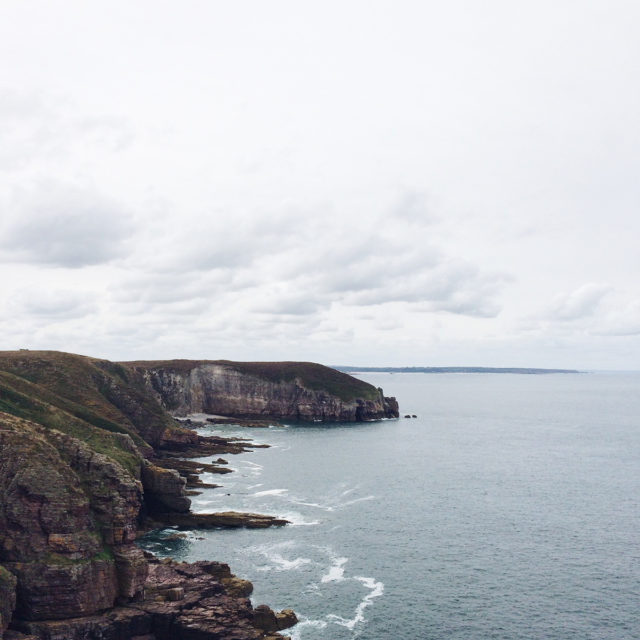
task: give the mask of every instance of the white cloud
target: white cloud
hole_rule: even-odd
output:
[[[459,364],[579,366],[583,362],[638,368],[640,189],[636,176],[640,158],[640,98],[634,65],[640,54],[636,25],[640,9],[595,2],[579,8],[546,1],[536,4],[489,2],[381,4],[328,2],[225,5],[197,1],[186,11],[152,3],[43,3],[35,20],[30,3],[7,0],[0,25],[0,56],[13,62],[0,69],[0,278],[6,293],[0,313],[0,348],[17,345],[68,348],[110,357],[204,356],[254,359],[280,357],[338,361]]]
[[[5,212],[0,230],[0,249],[9,260],[62,267],[77,268],[107,262],[123,255],[127,238],[132,229],[131,219],[124,208],[114,200],[93,190],[59,185],[54,183],[40,183],[30,192],[17,191],[9,201],[4,204]]]
[[[612,291],[611,285],[593,283],[587,283],[568,294],[562,294],[555,297],[550,317],[564,321],[569,321],[578,320],[593,315],[597,310],[601,302],[606,295]]]

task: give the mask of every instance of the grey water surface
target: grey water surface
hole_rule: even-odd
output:
[[[228,458],[236,473],[202,478],[225,485],[194,497],[194,511],[244,510],[287,517],[293,524],[282,529],[190,532],[185,540],[163,541],[163,534],[148,535],[143,544],[154,552],[184,560],[215,559],[230,563],[233,572],[254,582],[253,603],[294,609],[302,621],[290,632],[295,640],[398,639],[640,639],[640,374],[367,374],[360,376],[398,398],[402,413],[415,413],[419,417],[363,424],[321,425],[263,429],[207,426],[202,432],[249,437],[273,446]]]

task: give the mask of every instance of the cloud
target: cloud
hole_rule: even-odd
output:
[[[596,312],[604,297],[612,291],[612,287],[605,284],[591,283],[587,283],[568,294],[562,294],[556,297],[554,301],[550,316],[553,319],[564,321],[572,321],[577,320],[591,316]]]
[[[77,155],[76,161],[83,162],[104,152],[119,152],[131,145],[135,138],[133,128],[127,119],[118,115],[98,114],[77,116],[73,114],[73,104],[43,97],[40,93],[27,93],[4,89],[0,91],[0,170],[11,174],[28,166],[48,163],[52,160]]]
[[[494,299],[509,278],[506,274],[483,273],[479,268],[467,262],[443,257],[442,262],[433,266],[429,263],[423,266],[385,276],[366,289],[356,291],[345,297],[345,303],[363,306],[399,302],[415,304],[419,311],[444,311],[456,314],[480,317],[493,317],[499,313],[500,307]]]
[[[640,335],[640,299],[625,300],[627,301],[617,300],[615,306],[613,305],[603,317],[598,319],[591,331],[592,335],[607,336],[631,336]]]
[[[133,228],[131,217],[119,203],[92,190],[51,183],[40,183],[32,192],[19,191],[5,206],[4,223],[0,228],[0,250],[5,258],[13,261],[62,267],[75,268],[106,263],[124,254],[126,241]]]
[[[21,300],[22,313],[34,318],[38,318],[53,321],[60,321],[75,318],[81,318],[94,313],[98,308],[96,293],[87,291],[67,290],[45,290],[41,287],[37,287],[21,292]]]
[[[406,222],[423,225],[435,222],[437,218],[433,213],[429,205],[429,200],[426,194],[412,189],[405,189],[399,196],[389,212],[392,217]]]

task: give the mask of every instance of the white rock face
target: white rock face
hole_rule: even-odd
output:
[[[355,397],[345,400],[325,390],[308,388],[299,377],[288,380],[271,380],[235,369],[231,364],[193,362],[189,363],[181,361],[179,366],[166,362],[136,363],[133,367],[137,375],[156,396],[160,403],[175,416],[184,416],[195,413],[201,413],[248,418],[269,418],[302,421],[341,421],[348,422],[397,417],[397,404],[393,398],[385,398],[380,388],[375,392],[365,388],[369,398]],[[335,372],[337,376],[346,375]]]

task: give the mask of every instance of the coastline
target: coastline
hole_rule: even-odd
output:
[[[271,615],[268,608],[224,601],[234,596],[214,575],[202,592],[191,591],[184,585],[176,590],[157,594],[155,559],[146,557],[136,542],[141,533],[160,527],[186,529],[261,529],[286,526],[290,519],[241,510],[191,511],[191,498],[221,485],[214,479],[232,471],[225,456],[248,452],[264,446],[242,437],[228,438],[200,434],[176,417],[207,411],[208,424],[218,423],[265,427],[290,417],[299,422],[362,422],[373,418],[397,415],[396,399],[385,397],[381,389],[315,363],[236,363],[225,361],[183,361],[119,363],[64,352],[20,350],[0,353],[0,593],[4,602],[0,614],[0,637],[17,638],[26,631],[39,640],[127,640],[147,635],[149,640],[187,637],[190,622],[184,611],[198,607],[213,624],[217,616],[236,608],[236,619],[238,640],[269,638],[296,617]],[[155,613],[146,608],[161,602],[179,603]],[[213,640],[215,633],[203,626],[199,638]]]

